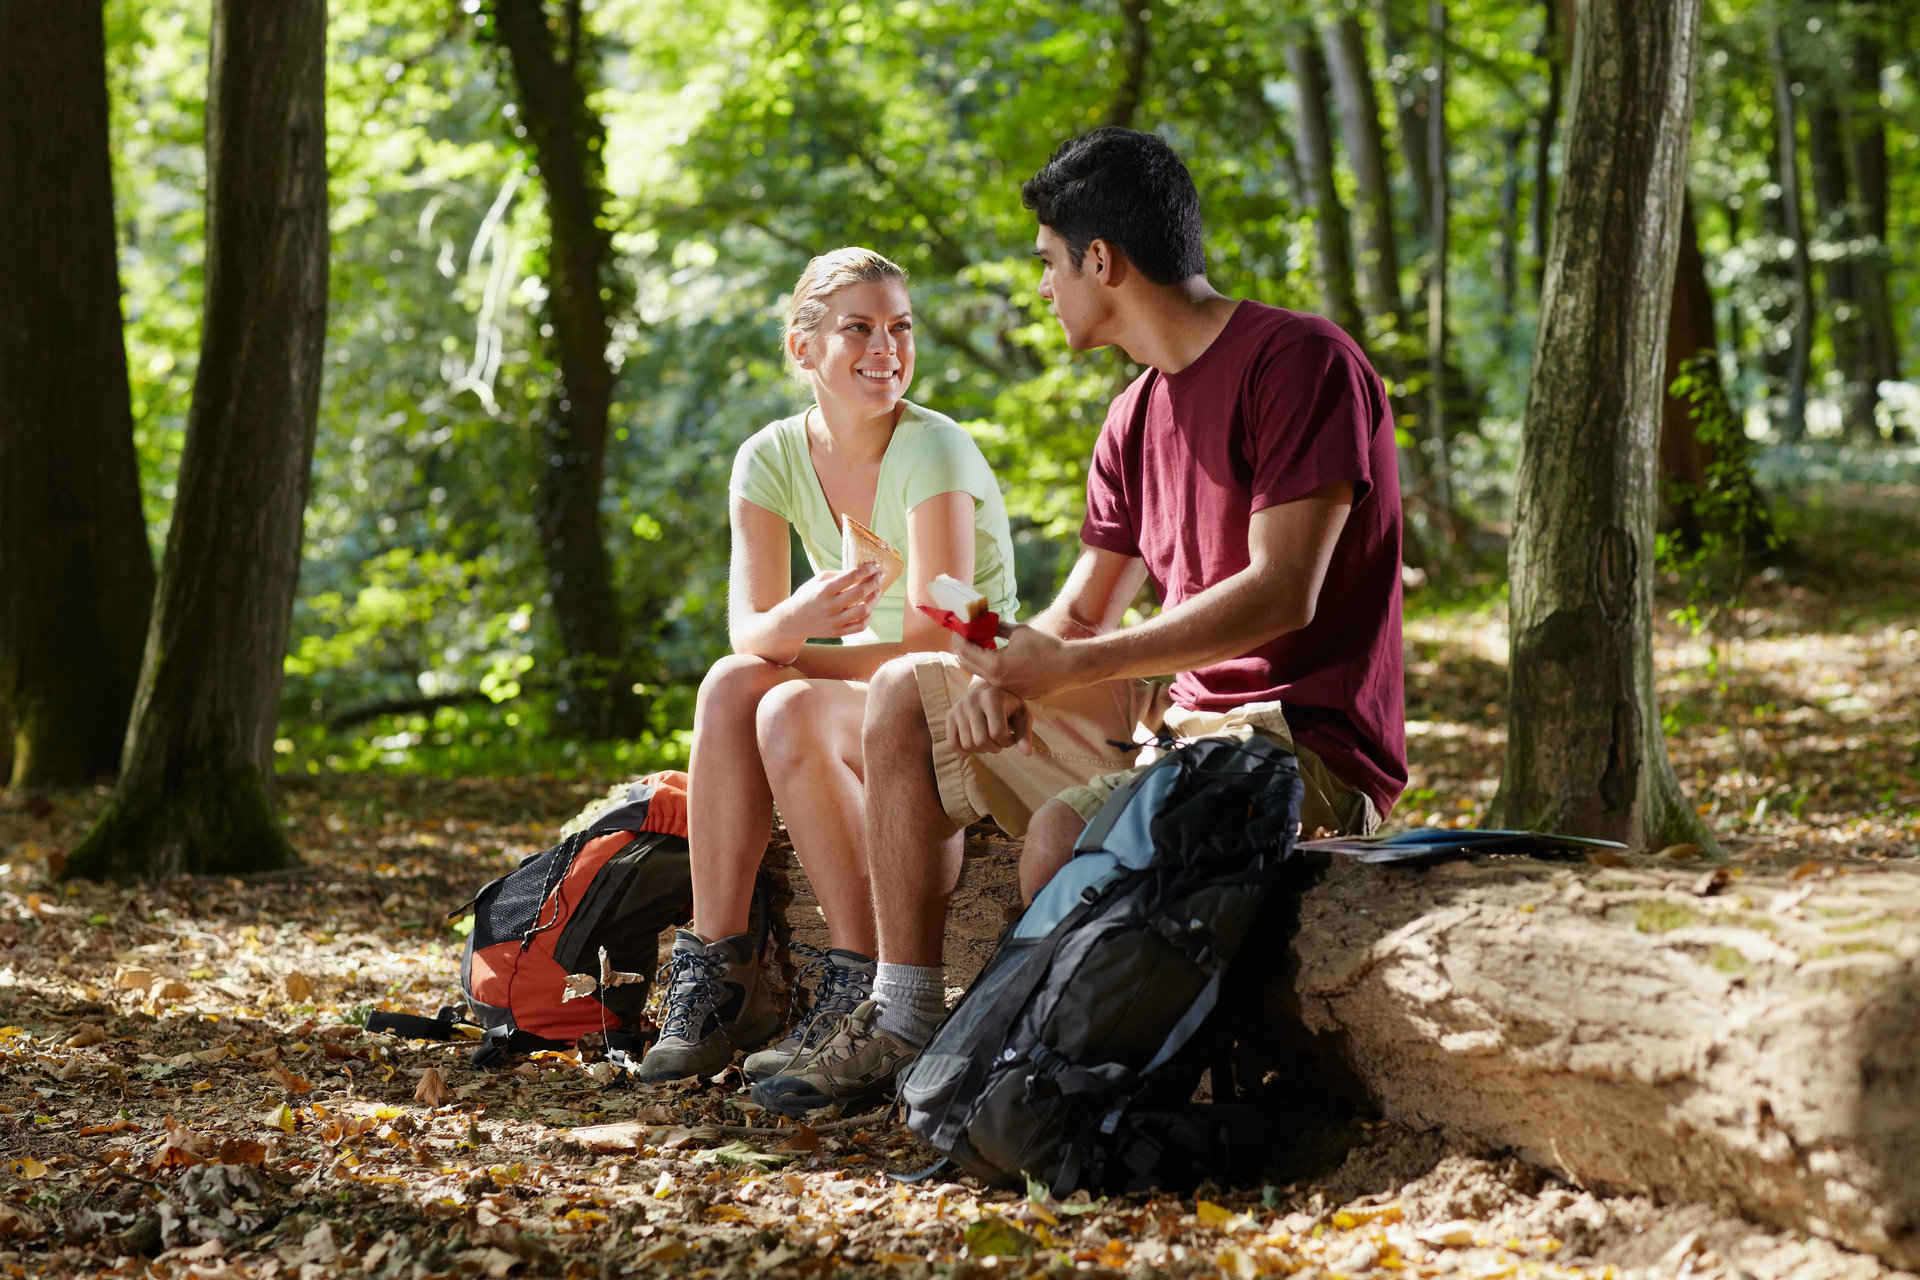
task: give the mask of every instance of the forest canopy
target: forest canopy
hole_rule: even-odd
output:
[[[1567,93],[1568,4],[1489,0],[1442,9],[1391,0],[1346,9],[1209,0],[1129,6],[903,0],[897,4],[615,0],[586,4],[339,0],[329,11],[326,56],[331,257],[324,379],[278,740],[281,766],[555,763],[608,735],[636,760],[675,759],[691,714],[691,687],[724,645],[725,481],[736,444],[803,401],[777,346],[783,296],[809,254],[847,242],[878,247],[910,271],[922,349],[913,395],[970,426],[1000,473],[1014,518],[1023,597],[1036,604],[1051,595],[1076,541],[1084,461],[1108,397],[1135,372],[1117,351],[1071,357],[1042,302],[1019,187],[1059,139],[1103,122],[1164,134],[1189,158],[1206,210],[1210,278],[1223,292],[1336,315],[1360,331],[1396,396],[1411,538],[1408,559],[1442,593],[1497,584],[1554,190],[1564,181],[1555,127]],[[1862,0],[1716,0],[1703,10],[1686,232],[1708,311],[1669,345],[1705,349],[1740,437],[1772,452],[1840,443],[1892,458],[1920,422],[1920,394],[1902,377],[1915,319],[1916,94],[1903,6]],[[203,301],[208,14],[201,4],[106,4],[113,182],[131,405],[150,545],[165,547],[192,390]],[[598,513],[608,569],[611,638],[570,635],[544,552],[539,498],[555,446],[544,425],[567,395],[561,216],[598,246],[599,347],[609,379]],[[631,699],[616,731],[565,733],[585,648]],[[509,20],[530,11],[578,100],[565,117],[516,61]],[[555,147],[576,144],[587,218],[555,201]],[[1425,310],[1436,260],[1449,287],[1439,361]],[[1433,234],[1434,172],[1445,174],[1445,238]]]

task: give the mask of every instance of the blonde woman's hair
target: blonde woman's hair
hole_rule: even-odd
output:
[[[803,347],[816,335],[825,317],[827,298],[847,286],[891,280],[906,281],[905,270],[879,253],[856,245],[835,249],[812,258],[798,280],[791,295],[782,346],[792,372],[799,373],[801,368],[792,353],[792,338],[797,334]]]

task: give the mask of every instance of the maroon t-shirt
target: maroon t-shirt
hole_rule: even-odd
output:
[[[1113,401],[1095,447],[1081,538],[1088,546],[1143,559],[1162,606],[1170,608],[1247,567],[1250,515],[1340,481],[1352,484],[1354,500],[1309,625],[1272,640],[1243,656],[1176,675],[1171,696],[1183,708],[1220,711],[1251,702],[1280,700],[1295,737],[1344,781],[1367,794],[1384,817],[1406,784],[1401,606],[1401,507],[1393,423],[1381,382],[1354,341],[1327,319],[1242,300],[1222,332],[1198,359],[1175,375],[1149,369]]]

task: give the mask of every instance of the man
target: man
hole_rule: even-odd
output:
[[[1380,381],[1353,340],[1325,319],[1222,296],[1206,281],[1197,194],[1183,162],[1157,136],[1105,127],[1064,143],[1021,192],[1037,219],[1041,289],[1076,351],[1116,345],[1147,370],[1113,401],[1093,451],[1080,558],[1055,602],[993,650],[956,642],[954,654],[922,654],[888,663],[872,679],[863,734],[870,866],[880,941],[873,994],[826,1041],[753,1089],[756,1101],[789,1114],[884,1093],[945,1013],[942,937],[966,824],[988,815],[1025,841],[1019,874],[1027,900],[1066,862],[1088,819],[1148,754],[1139,748],[1163,728],[1180,737],[1265,734],[1295,749],[1305,792],[1305,831],[1372,832],[1406,784],[1400,580],[1401,512],[1392,419]],[[1162,600],[1160,613],[1132,627],[1118,622],[1146,580]],[[1170,688],[1146,679],[1174,672]]]

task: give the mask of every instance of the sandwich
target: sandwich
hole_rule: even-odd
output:
[[[872,562],[881,566],[880,591],[885,592],[904,570],[904,558],[891,546],[863,524],[850,516],[843,514],[841,523],[842,541],[842,570],[851,569]]]

